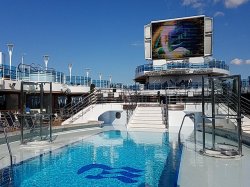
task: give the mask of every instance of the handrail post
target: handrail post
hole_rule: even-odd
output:
[[[24,129],[24,112],[25,108],[23,107],[26,107],[26,98],[23,97],[25,96],[23,87],[24,87],[23,81],[21,81],[21,95],[20,93],[21,97],[20,95],[21,99],[20,101],[21,109],[20,111],[21,115],[21,119],[20,123],[21,121],[20,128],[21,134],[20,138],[21,138],[20,140],[22,145],[24,142],[24,131],[23,133]]]
[[[215,93],[215,88],[214,81],[215,81],[213,78],[211,83],[212,83],[211,97],[212,109],[212,148],[214,151],[215,147],[215,96],[214,91]]]
[[[50,102],[49,107],[49,121],[50,119],[49,124],[49,131],[50,135],[49,133],[50,138],[50,142],[52,142],[52,82],[50,82],[50,89],[49,98]]]
[[[203,128],[202,132],[203,146],[203,152],[205,152],[205,102],[204,87],[204,78],[202,75],[202,128]]]
[[[237,106],[237,123],[238,139],[238,151],[240,156],[242,156],[242,135],[241,120],[241,76],[239,75],[235,78],[237,78],[238,99]]]
[[[169,121],[168,108],[167,94],[166,88],[165,90],[165,111],[166,121],[166,125],[168,129],[169,127]]]

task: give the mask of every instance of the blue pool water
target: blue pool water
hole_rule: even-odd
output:
[[[23,162],[17,165],[12,169],[13,173],[13,178],[11,184],[13,186],[29,187],[33,186],[54,187],[81,186],[86,187],[103,186],[111,187],[134,186],[142,187],[167,186],[177,186],[177,182],[181,153],[181,147],[173,148],[172,144],[169,142],[168,133],[134,132],[109,131],[101,133],[54,151]],[[1,187],[10,183],[8,179],[9,168],[5,168],[1,173]]]

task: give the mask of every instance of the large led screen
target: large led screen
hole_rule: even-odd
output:
[[[193,17],[195,18],[182,19],[160,22],[153,22],[151,26],[152,30],[152,60],[163,59],[169,60],[176,59],[182,59],[192,57],[197,57],[204,56],[204,17]]]

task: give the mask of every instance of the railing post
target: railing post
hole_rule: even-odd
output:
[[[24,87],[23,83],[24,84],[22,80],[21,82],[21,92],[20,96],[21,98],[20,102],[21,108],[20,112],[21,114],[21,122],[20,126],[21,124],[21,130],[20,128],[21,132],[21,144],[23,144],[24,140],[24,135],[23,133],[24,129],[23,124],[24,126],[24,114],[25,108],[23,107],[26,107],[26,98],[24,98],[24,92],[23,85]]]
[[[204,104],[205,106],[205,102],[204,87],[204,78],[202,75],[202,126],[203,130],[202,132],[203,146],[203,152],[205,152],[205,108]]]
[[[44,113],[43,112],[43,99],[44,101],[43,94],[44,91],[43,84],[44,83],[40,83],[40,114]],[[40,138],[42,141],[42,122],[43,118],[42,120],[42,115],[40,115],[40,120],[39,118],[40,124]]]
[[[211,95],[212,111],[212,148],[215,149],[215,97],[214,90],[215,92],[214,85],[214,79],[210,79],[212,80],[211,84],[212,83]]]
[[[240,157],[242,154],[242,135],[241,120],[241,76],[239,75],[236,77],[237,81],[237,87],[238,95],[237,110],[237,123],[238,139],[238,150]]]
[[[49,122],[50,136],[50,142],[52,142],[52,82],[50,82],[50,91],[49,96],[50,100],[49,98],[50,102],[49,107],[49,116],[50,122]]]
[[[166,127],[169,128],[169,121],[168,110],[168,106],[167,93],[166,88],[165,90],[165,112],[166,120],[165,118],[166,122]]]

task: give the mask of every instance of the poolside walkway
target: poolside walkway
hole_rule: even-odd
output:
[[[73,130],[63,131],[61,127],[60,129],[62,130],[55,133],[53,133],[53,142],[43,141],[36,141],[22,145],[20,143],[20,139],[17,141],[11,142],[10,145],[14,159],[13,159],[15,163],[19,163],[20,162],[28,159],[48,152],[57,149],[66,145],[83,139],[94,134],[98,133],[102,131],[102,128],[98,127],[89,127],[91,128],[71,129]],[[1,144],[0,147],[1,152],[0,153],[0,169],[1,169],[10,165],[10,161],[8,151],[6,144]]]

